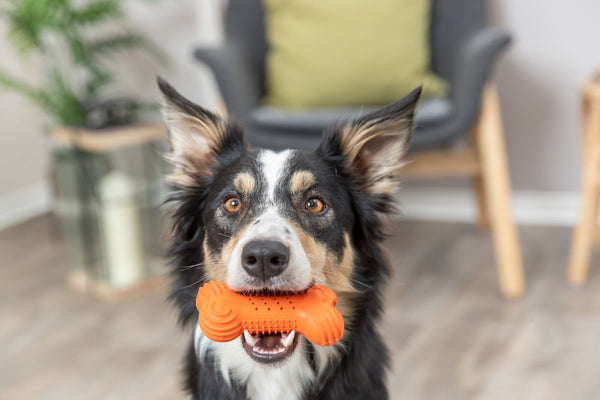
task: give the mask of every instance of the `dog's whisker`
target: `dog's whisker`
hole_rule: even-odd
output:
[[[365,283],[358,280],[351,278],[347,278],[351,281],[365,287],[365,288],[372,289],[372,286],[369,285]]]
[[[204,262],[200,262],[200,263],[184,266],[178,266],[177,268],[182,271],[194,268],[201,266],[204,266],[205,264]]]
[[[325,269],[322,267],[318,268],[317,266],[317,268],[313,268],[313,269],[326,275],[330,277],[336,277],[334,273]],[[348,277],[349,280],[362,286],[369,289],[373,289],[371,288],[373,287],[363,282],[353,278]]]
[[[192,283],[184,286],[180,289],[186,289],[193,286],[197,285],[203,281],[205,281],[205,278],[203,277]]]

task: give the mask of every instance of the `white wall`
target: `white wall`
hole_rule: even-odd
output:
[[[193,58],[193,50],[195,46],[219,42],[219,26],[215,17],[218,11],[213,1],[183,0],[164,0],[151,2],[145,1],[130,2],[126,3],[132,26],[158,44],[168,55],[171,61],[165,66],[142,54],[135,54],[119,59],[120,77],[118,84],[112,87],[120,92],[132,93],[155,100],[158,93],[155,82],[156,75],[160,74],[191,100],[208,107],[215,106],[218,96],[218,91],[208,69]]]
[[[43,135],[41,134],[44,120],[41,112],[33,107],[21,97],[13,93],[0,88],[0,111],[1,115],[0,142],[0,194],[11,192],[43,179],[45,166],[47,162],[45,145]],[[2,68],[9,70],[19,77],[33,81],[37,79],[37,60],[33,59],[23,62],[18,59],[5,39],[6,27],[3,23],[0,27],[0,61]]]
[[[497,78],[503,111],[514,187],[521,190],[574,191],[579,190],[581,132],[580,127],[580,89],[583,83],[596,69],[600,69],[600,2],[596,0],[492,0],[491,15],[494,24],[506,28],[514,35],[514,43],[497,68]]]

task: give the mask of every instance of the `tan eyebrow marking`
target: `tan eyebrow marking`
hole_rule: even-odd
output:
[[[256,181],[254,177],[250,173],[246,172],[241,172],[243,173],[238,174],[234,180],[234,186],[240,193],[245,194],[251,194],[255,190],[256,186]]]
[[[290,180],[290,191],[293,193],[299,193],[303,191],[308,189],[316,183],[316,179],[314,175],[310,172],[305,170],[301,170],[294,173]]]

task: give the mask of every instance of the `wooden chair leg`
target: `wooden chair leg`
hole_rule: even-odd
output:
[[[587,277],[589,266],[591,249],[594,243],[594,238],[598,232],[598,206],[600,202],[600,75],[589,84],[584,87],[583,95],[583,145],[582,198],[579,224],[575,227],[569,262],[567,275],[569,282],[573,285],[580,285],[584,283]]]
[[[472,183],[476,202],[477,212],[477,226],[480,231],[489,231],[490,227],[490,223],[488,213],[488,206],[486,200],[484,181],[484,178],[481,172],[481,165],[478,150],[476,150],[476,155],[478,167],[477,168],[477,172],[472,178]],[[479,123],[475,123],[471,129],[470,138],[475,148],[478,148],[477,142],[478,138],[477,132]]]
[[[495,249],[500,288],[505,297],[512,299],[520,297],[524,291],[525,283],[517,230],[511,214],[510,203],[510,185],[499,102],[496,88],[490,84],[485,87],[482,100],[481,112],[477,127],[477,141],[481,163],[483,183]]]
[[[570,256],[568,274],[568,280],[573,285],[580,285],[584,283],[587,277],[590,260],[590,255],[593,244],[595,231],[597,228],[597,215],[598,210],[597,206],[600,188],[598,184],[599,172],[599,166],[597,162],[593,164],[586,165],[583,172],[582,203],[579,222],[575,229]]]
[[[600,224],[597,218],[596,219],[596,220],[594,232],[594,236],[593,240],[595,245],[596,245],[600,244]],[[595,198],[595,205],[594,207],[596,217],[600,211],[600,196],[597,195]]]
[[[582,98],[581,117],[584,136],[583,160],[584,169],[595,149],[600,144],[598,140],[598,130],[600,127],[598,119],[600,118],[598,106],[598,89],[589,91],[590,86],[586,86],[588,90],[584,90]],[[596,221],[594,230],[593,239],[594,245],[600,244],[600,223]],[[596,217],[600,211],[600,196],[594,195],[594,207]],[[582,199],[587,194],[585,182],[582,182]],[[600,76],[596,76],[596,84],[591,84],[595,87]]]
[[[476,198],[477,210],[477,227],[482,231],[488,231],[490,228],[490,224],[488,216],[488,210],[485,193],[484,180],[482,175],[478,175],[473,178],[473,184]]]

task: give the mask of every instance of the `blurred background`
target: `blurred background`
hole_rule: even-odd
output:
[[[339,58],[347,47],[332,39],[336,50],[309,42],[320,26],[312,20],[294,19],[294,6],[286,14],[274,12],[281,2],[197,0],[1,0],[0,11],[0,349],[0,399],[141,399],[186,398],[180,389],[180,362],[190,334],[177,328],[175,312],[166,299],[169,285],[165,257],[168,209],[161,205],[168,191],[163,179],[168,167],[161,155],[169,148],[157,104],[156,75],[162,75],[185,96],[207,108],[230,113],[247,123],[250,140],[259,145],[312,147],[322,127],[340,117],[349,117],[387,102],[350,100],[349,94],[336,104],[295,103],[273,94],[282,77],[313,70],[285,57],[291,45],[310,61],[313,48]],[[382,329],[392,350],[391,399],[599,399],[600,277],[595,245],[598,240],[598,178],[600,154],[600,83],[593,78],[600,69],[600,3],[590,0],[565,1],[462,0],[455,3],[423,0],[422,24],[405,35],[411,43],[423,40],[424,68],[443,82],[426,97],[417,111],[417,128],[400,197],[402,216],[389,225],[393,234],[387,241],[395,269],[386,294],[386,313]],[[350,12],[319,10],[319,3],[311,2],[308,18],[321,15],[328,25],[350,17]],[[348,19],[351,29],[367,29],[368,21]],[[395,38],[372,36],[378,48]],[[419,1],[396,0],[403,11]],[[353,56],[360,55],[359,44],[349,43]],[[406,52],[398,65],[412,56]],[[309,41],[305,47],[292,40]]]

